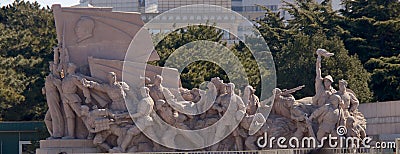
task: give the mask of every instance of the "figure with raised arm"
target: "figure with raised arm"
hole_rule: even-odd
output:
[[[332,86],[333,80],[332,76],[328,75],[323,78],[322,77],[321,68],[321,64],[322,56],[327,57],[329,57],[333,55],[333,53],[330,53],[324,49],[318,49],[316,52],[318,56],[317,59],[316,65],[316,69],[315,88],[316,92],[315,96],[312,97],[312,104],[319,106],[322,106],[327,103],[328,102],[326,102],[330,95],[331,95],[337,92],[336,91]]]

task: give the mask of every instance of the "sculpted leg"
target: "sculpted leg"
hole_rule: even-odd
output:
[[[72,110],[70,106],[68,105],[70,104],[64,104],[64,110],[66,115],[67,125],[67,133],[65,137],[62,138],[64,139],[74,139],[75,137],[75,115]]]
[[[258,150],[258,149],[255,143],[257,141],[258,137],[254,136],[250,136],[246,138],[245,142],[246,150]]]
[[[45,120],[45,124],[51,137],[53,136],[53,129],[51,116],[49,111],[47,111],[45,117],[44,122]]]
[[[125,152],[129,145],[133,137],[140,134],[142,132],[138,129],[139,128],[135,126],[131,126],[133,127],[129,129],[120,146],[122,152]]]
[[[104,132],[97,133],[93,140],[93,143],[98,146],[104,151],[108,151],[110,149],[112,148],[107,144],[103,142],[107,139],[106,138],[112,133],[108,131],[102,131]]]
[[[325,135],[327,133],[323,130],[318,130],[317,135],[318,142],[319,140],[320,142]]]
[[[80,103],[70,103],[70,105],[69,103],[70,107],[75,114],[79,117],[81,117],[81,112],[80,105],[81,107]]]
[[[240,151],[244,150],[243,145],[243,141],[241,137],[238,132],[238,129],[236,129],[233,131],[233,135],[235,139],[235,143],[238,151]]]

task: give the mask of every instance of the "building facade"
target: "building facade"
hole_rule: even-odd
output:
[[[113,9],[113,11],[117,11],[134,12],[139,12],[139,1],[137,0],[80,0],[80,5],[86,5],[88,4],[97,7],[112,7]]]
[[[280,0],[80,0],[80,5],[82,6],[89,5],[97,7],[113,7],[113,11],[138,12],[142,13],[142,17],[143,21],[148,22],[159,14],[170,10],[176,8],[189,5],[202,4],[214,5],[233,10],[251,21],[263,17],[265,13],[263,6],[274,12],[280,12],[281,17],[285,19],[290,19],[291,17],[287,12],[281,9],[285,4]],[[243,26],[239,25],[235,25],[229,29],[224,31],[224,40],[230,40],[245,39],[245,35],[251,35],[247,32],[251,32],[252,25]],[[167,18],[171,22],[175,22],[173,26],[187,25],[186,21],[192,18],[198,18],[197,16],[189,12],[171,15]],[[171,26],[162,25],[148,28],[152,33],[167,32],[174,28]],[[210,14],[207,18],[230,18],[223,14]],[[332,4],[334,9],[340,9],[339,0],[333,0]],[[233,31],[237,32],[238,36],[233,36],[228,33]],[[223,22],[228,22],[225,24],[230,24],[231,20],[220,20]],[[287,0],[287,2],[293,2],[293,0]],[[321,2],[323,0],[317,0],[317,2]]]
[[[202,4],[215,5],[227,8],[231,8],[231,0],[158,0],[159,13],[160,11],[161,13],[169,10],[172,9],[183,6],[188,5]]]

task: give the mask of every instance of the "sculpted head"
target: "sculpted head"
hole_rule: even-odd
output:
[[[282,90],[278,88],[274,88],[272,92],[274,94],[272,95],[278,96],[282,94]]]
[[[251,86],[250,85],[246,86],[244,90],[244,94],[254,94],[255,93],[255,89]]]
[[[49,63],[49,71],[52,73],[54,73],[55,69],[54,68],[54,63],[55,62],[51,61]]]
[[[227,94],[234,94],[234,90],[235,86],[233,83],[227,83],[226,86]]]
[[[95,24],[93,19],[89,17],[81,17],[76,24],[75,29],[75,34],[76,34],[78,38],[77,41],[78,43],[89,38],[93,36],[93,32],[94,30]]]
[[[112,84],[116,82],[116,73],[114,72],[110,72],[107,74],[107,78],[110,84]]]
[[[145,87],[142,87],[140,90],[142,98],[143,97],[149,97],[149,90],[150,92],[149,88]]]
[[[154,79],[154,85],[159,86],[160,86],[163,80],[162,76],[158,75],[156,75]]]
[[[346,90],[348,84],[346,80],[342,79],[339,81],[339,90],[342,91]]]
[[[68,63],[68,67],[67,72],[69,74],[75,74],[77,67],[76,65],[72,63]]]
[[[86,105],[82,105],[81,108],[81,115],[83,116],[87,116],[89,113],[89,107]]]
[[[324,87],[327,88],[331,87],[332,82],[333,84],[333,79],[331,75],[328,75],[323,78]]]

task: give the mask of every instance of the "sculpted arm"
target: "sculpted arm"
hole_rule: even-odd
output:
[[[136,113],[130,116],[133,118],[138,118],[146,115],[150,112],[149,109],[151,109],[149,103],[143,100],[139,102],[138,106],[137,113]]]
[[[321,65],[321,59],[322,59],[320,55],[318,55],[316,65],[316,71],[315,86],[316,94],[319,94],[317,93],[321,90],[320,88],[322,84]]]
[[[319,108],[312,113],[309,118],[311,120],[320,116],[321,116],[324,111],[326,107],[327,106],[323,106]]]
[[[60,79],[55,79],[53,82],[54,84],[57,88],[60,94],[63,93],[62,90],[62,83]]]
[[[125,91],[129,91],[130,89],[129,90],[129,85],[128,84],[124,82],[120,82],[120,83],[122,87]]]
[[[84,95],[86,99],[86,103],[92,102],[90,101],[91,99],[90,92],[88,88],[82,85],[82,84],[77,78],[73,78],[75,79],[73,80],[75,85],[82,90]]]
[[[82,81],[82,85],[85,87],[94,89],[102,92],[106,92],[107,90],[106,85],[93,81],[88,81],[88,80],[83,78]]]
[[[350,111],[352,111],[352,112],[358,109],[359,104],[359,100],[351,93],[350,94],[350,98],[351,96],[350,103]]]

